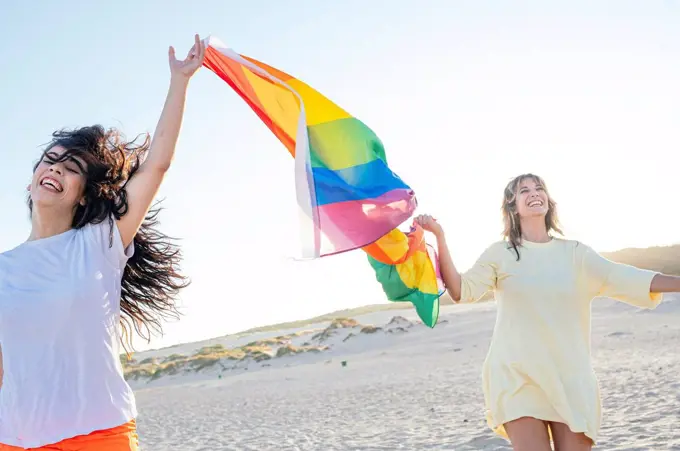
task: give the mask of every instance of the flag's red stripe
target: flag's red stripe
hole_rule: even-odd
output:
[[[252,87],[244,75],[243,70],[248,70],[238,63],[231,60],[218,51],[211,47],[207,47],[205,57],[204,66],[212,71],[229,85],[246,102],[262,121],[274,134],[280,140],[293,156],[295,155],[295,139],[289,135],[269,117],[267,113],[259,101],[257,96]]]

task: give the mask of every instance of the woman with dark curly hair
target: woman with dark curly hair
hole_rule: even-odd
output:
[[[175,295],[189,283],[178,271],[181,250],[156,229],[158,209],[152,209],[152,202],[171,163],[179,133],[189,80],[202,64],[206,48],[196,35],[194,45],[185,60],[176,60],[173,47],[169,48],[170,88],[153,140],[127,142],[116,130],[107,130],[99,125],[55,132],[33,172],[28,201],[32,227],[28,240],[0,256],[0,451],[25,449],[123,451],[138,449],[135,419],[137,414],[133,392],[124,379],[119,357],[121,342],[131,343],[132,328],[145,339],[153,331],[160,331],[163,317],[176,316]]]

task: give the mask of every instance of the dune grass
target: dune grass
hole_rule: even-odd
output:
[[[148,358],[138,362],[134,360],[128,360],[125,355],[121,356],[121,361],[126,379],[138,380],[142,379],[155,380],[163,376],[183,373],[198,372],[219,364],[223,370],[226,365],[248,361],[252,361],[257,363],[288,355],[293,355],[310,352],[314,353],[326,350],[327,346],[293,346],[288,337],[278,337],[274,339],[267,339],[252,342],[240,347],[232,348],[227,348],[220,344],[205,346],[199,349],[192,356],[187,356],[174,353],[162,359],[156,358]]]

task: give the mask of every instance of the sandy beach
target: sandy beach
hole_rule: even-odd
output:
[[[511,450],[508,443],[491,432],[485,423],[480,374],[495,320],[496,308],[494,301],[471,305],[445,306],[436,329],[425,328],[411,309],[384,311],[352,318],[357,322],[319,323],[306,328],[228,337],[137,354],[133,357],[138,364],[146,359],[166,369],[151,377],[142,372],[128,379],[135,390],[140,414],[138,420],[142,451],[254,450]],[[615,450],[680,450],[680,298],[669,294],[656,310],[645,311],[606,299],[593,301],[593,361],[601,386],[604,412],[601,438],[596,449]],[[217,357],[189,361],[177,368],[162,363],[193,355]],[[229,350],[239,348],[238,356]]]

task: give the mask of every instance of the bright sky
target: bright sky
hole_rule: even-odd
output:
[[[195,34],[214,34],[237,51],[269,63],[304,80],[370,126],[384,142],[391,168],[416,190],[422,211],[432,213],[445,224],[459,269],[466,269],[489,243],[499,238],[502,189],[511,176],[530,171],[543,176],[557,201],[567,236],[583,240],[600,251],[677,242],[680,213],[677,207],[680,98],[680,4],[676,1],[477,1],[346,0],[341,2],[204,0],[193,2],[138,1],[97,2],[99,6],[74,0],[41,3],[8,0],[0,10],[2,186],[3,215],[0,252],[15,246],[27,238],[30,228],[24,199],[33,164],[54,129],[98,123],[120,127],[129,136],[154,130],[168,87],[167,48],[171,44],[184,56]],[[183,320],[166,326],[166,336],[151,343],[153,347],[218,336],[258,325],[303,318],[337,309],[385,301],[361,251],[310,262],[294,262],[297,225],[292,158],[231,89],[206,69],[193,78],[175,163],[161,191],[166,209],[161,218],[165,232],[183,239],[184,270],[194,282],[182,295]]]

